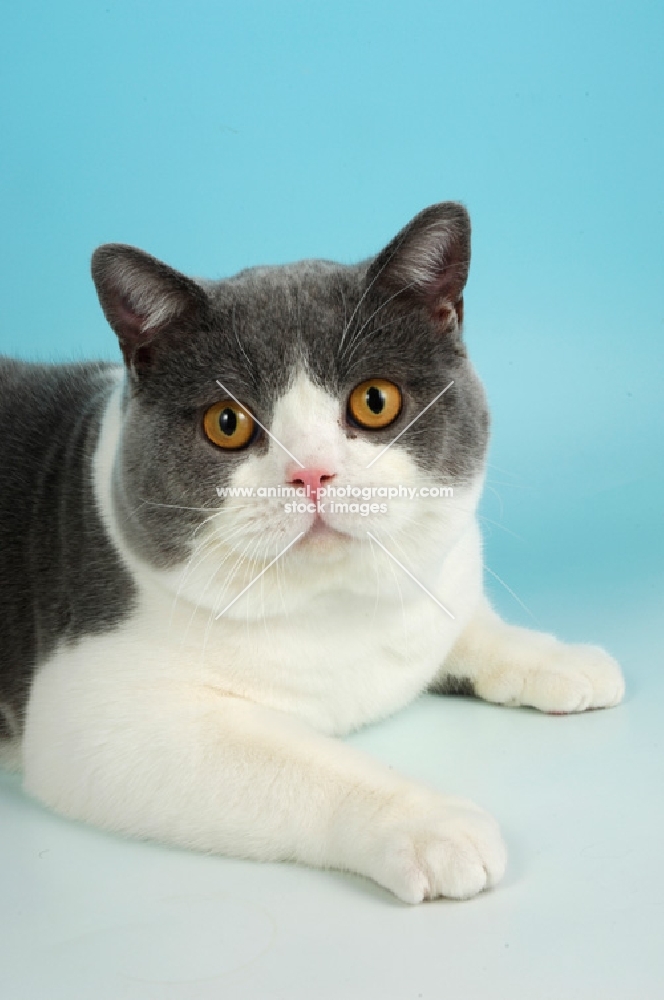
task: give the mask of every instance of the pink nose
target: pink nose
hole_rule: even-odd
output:
[[[335,474],[318,467],[311,467],[301,468],[297,466],[291,468],[287,473],[288,483],[298,488],[304,487],[307,491],[307,495],[316,499],[318,494],[319,489],[334,478]]]

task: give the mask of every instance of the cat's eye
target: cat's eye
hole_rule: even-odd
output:
[[[224,449],[236,450],[246,446],[252,439],[255,428],[254,420],[246,410],[232,400],[223,400],[210,406],[204,414],[203,423],[205,434],[212,443]]]
[[[368,429],[379,429],[389,426],[399,416],[402,406],[402,395],[398,386],[387,380],[378,378],[368,380],[357,386],[350,395],[348,402],[349,413],[353,420],[362,427]]]

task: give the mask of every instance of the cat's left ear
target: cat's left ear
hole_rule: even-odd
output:
[[[137,248],[120,244],[105,244],[93,253],[91,264],[92,275],[104,314],[118,337],[125,362],[130,369],[150,364],[151,347],[162,332],[176,326],[184,332],[200,325],[206,312],[207,298],[202,288],[191,279]]]
[[[470,262],[471,236],[470,218],[465,207],[457,202],[444,202],[429,207],[417,215],[371,263],[366,282],[398,299],[426,307],[434,321],[441,331],[460,328],[463,320],[463,291],[467,280]]]

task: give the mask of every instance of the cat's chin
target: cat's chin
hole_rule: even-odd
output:
[[[352,536],[331,526],[319,517],[317,517],[299,542],[299,546],[306,546],[318,552],[325,552],[337,549],[352,540]]]

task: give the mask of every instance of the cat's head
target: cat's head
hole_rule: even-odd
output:
[[[103,310],[120,341],[126,368],[124,415],[113,480],[115,519],[130,547],[145,563],[171,572],[191,598],[215,608],[294,542],[282,563],[314,589],[344,586],[363,590],[363,575],[383,545],[413,567],[442,558],[473,514],[481,484],[488,433],[488,414],[484,395],[462,341],[463,296],[470,260],[470,222],[464,207],[445,202],[420,212],[376,258],[351,266],[314,259],[280,267],[257,267],[217,282],[192,280],[135,248],[118,245],[101,246],[93,255],[92,272]],[[445,489],[446,497],[425,498],[412,490]],[[254,491],[254,495],[219,495],[230,486]],[[311,495],[287,497],[289,486]]]

